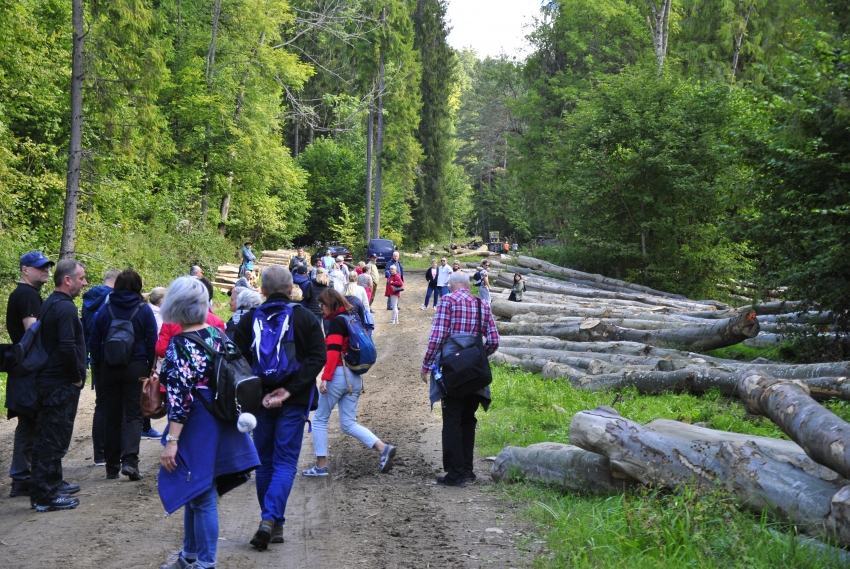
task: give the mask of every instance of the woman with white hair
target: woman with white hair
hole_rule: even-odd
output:
[[[262,296],[257,292],[247,288],[239,287],[233,287],[231,298],[230,307],[233,314],[226,324],[225,328],[225,332],[228,338],[232,339],[236,326],[243,315],[247,313],[250,309],[257,306],[263,302]]]
[[[159,495],[168,515],[184,506],[184,527],[183,548],[178,558],[160,569],[207,569],[215,567],[219,529],[216,498],[249,480],[247,474],[261,465],[249,433],[240,433],[236,425],[219,421],[208,412],[200,398],[211,400],[210,384],[214,379],[214,360],[201,343],[216,351],[225,350],[225,337],[218,328],[206,324],[208,309],[208,294],[204,284],[192,277],[180,277],[171,284],[161,309],[163,321],[180,325],[181,333],[172,338],[167,349],[161,375],[168,393],[168,420],[158,482]]]

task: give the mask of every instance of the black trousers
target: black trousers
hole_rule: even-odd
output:
[[[115,367],[103,365],[101,369],[100,388],[103,394],[106,412],[105,457],[107,473],[113,474],[118,472],[122,464],[137,467],[143,419],[140,402],[142,383],[138,379],[148,375],[150,370],[146,362],[132,360],[127,367]]]
[[[94,462],[105,462],[105,456],[106,416],[106,406],[101,383],[101,367],[93,365],[91,369],[92,375],[92,385],[95,390],[95,405],[93,414],[92,431],[93,455]]]
[[[482,399],[478,394],[472,394],[461,398],[446,397],[441,400],[442,416],[443,423],[442,430],[443,464],[446,473],[446,478],[455,482],[463,481],[467,476],[473,473],[473,467],[475,432],[477,421],[475,414]]]
[[[68,382],[56,384],[36,383],[40,407],[36,421],[36,436],[33,446],[30,485],[30,496],[32,501],[41,502],[56,498],[58,488],[63,481],[62,460],[70,445],[81,389]]]

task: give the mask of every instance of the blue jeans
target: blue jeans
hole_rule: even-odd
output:
[[[358,439],[368,448],[372,448],[379,439],[370,430],[356,422],[356,418],[360,395],[363,385],[362,377],[348,371],[348,380],[352,387],[352,394],[349,394],[343,367],[339,366],[335,371],[332,379],[327,385],[328,393],[319,395],[318,407],[313,420],[313,441],[316,457],[327,457],[327,426],[333,407],[338,406],[340,425],[343,432]]]
[[[441,297],[444,297],[450,294],[450,288],[447,284],[446,286],[437,287],[439,288]]]
[[[426,290],[426,295],[425,299],[424,306],[427,307],[432,294],[433,293],[434,298],[434,302],[433,306],[435,307],[439,301],[441,293],[440,287],[432,287],[428,286]]]
[[[197,560],[197,565],[204,569],[215,566],[219,527],[217,511],[217,496],[215,485],[211,485],[210,489],[187,503],[184,508],[184,540],[182,556],[189,561]]]
[[[285,521],[285,509],[294,481],[297,469],[297,465],[302,445],[304,426],[308,409],[301,406],[285,406],[277,408],[261,410],[257,415],[257,425],[253,432],[253,440],[262,464],[256,472],[256,486],[259,503],[262,509],[262,519],[272,521],[277,525],[283,525]]]

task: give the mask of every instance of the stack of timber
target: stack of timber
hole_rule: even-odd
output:
[[[254,263],[254,277],[258,279],[264,268],[274,265],[280,265],[288,267],[289,261],[297,252],[293,250],[288,250],[281,249],[277,250],[262,251],[257,262]],[[240,264],[234,263],[226,263],[218,267],[216,273],[213,285],[220,288],[224,291],[230,290],[235,284],[238,279]]]
[[[737,390],[749,412],[767,416],[795,442],[717,431],[669,420],[657,420],[642,426],[623,417],[613,408],[601,407],[574,414],[570,426],[570,444],[544,443],[524,448],[506,447],[494,462],[492,477],[497,481],[509,476],[541,481],[572,492],[602,494],[625,493],[640,484],[675,490],[686,485],[707,491],[722,488],[740,500],[742,508],[793,524],[798,531],[846,548],[850,543],[850,449],[846,444],[850,437],[850,425],[823,407],[812,398],[806,385],[798,381],[773,378],[751,371],[739,380]]]

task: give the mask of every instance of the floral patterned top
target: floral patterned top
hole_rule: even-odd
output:
[[[194,340],[183,336],[174,336],[169,343],[161,372],[168,396],[168,420],[181,424],[185,423],[194,398],[191,391],[193,387],[204,388],[212,378],[212,358],[203,348],[197,345],[197,341],[203,341],[215,350],[222,350],[224,345],[221,331],[213,326],[207,326],[206,328],[190,333]]]

